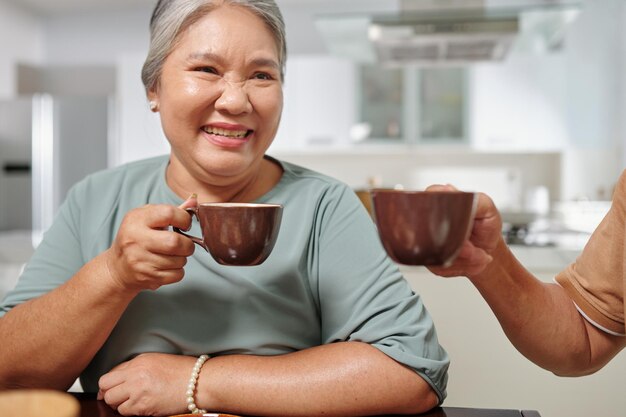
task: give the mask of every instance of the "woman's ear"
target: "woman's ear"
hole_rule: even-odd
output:
[[[156,92],[157,91],[151,90],[147,92],[147,97],[149,101],[149,107],[152,112],[158,112],[159,110],[159,105],[158,96]]]

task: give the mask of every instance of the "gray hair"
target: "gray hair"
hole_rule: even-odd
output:
[[[275,39],[278,50],[281,81],[284,77],[286,54],[286,38],[284,21],[281,12],[274,0],[158,0],[153,12],[150,22],[150,45],[147,57],[142,69],[141,77],[147,92],[157,87],[161,74],[164,61],[175,46],[180,34],[212,10],[224,4],[238,5],[247,9],[262,19],[270,30]]]

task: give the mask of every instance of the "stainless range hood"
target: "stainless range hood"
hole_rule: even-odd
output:
[[[580,1],[516,0],[400,0],[397,12],[384,14],[342,14],[318,16],[316,24],[330,52],[362,62],[376,62],[392,65],[414,64],[423,66],[444,65],[460,65],[477,62],[502,60],[511,49],[531,48],[545,50],[557,49],[562,45],[565,29],[577,16],[581,7]]]

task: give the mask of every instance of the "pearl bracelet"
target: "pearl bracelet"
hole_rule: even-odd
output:
[[[199,374],[201,369],[204,364],[209,358],[209,356],[203,353],[197,360],[194,366],[188,385],[186,393],[187,405],[188,410],[193,414],[203,414],[207,412],[206,410],[200,409],[195,405],[194,395],[196,391],[196,385]]]

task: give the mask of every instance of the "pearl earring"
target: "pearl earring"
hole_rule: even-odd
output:
[[[156,101],[151,101],[149,102],[150,110],[154,112],[158,110],[158,105]]]

